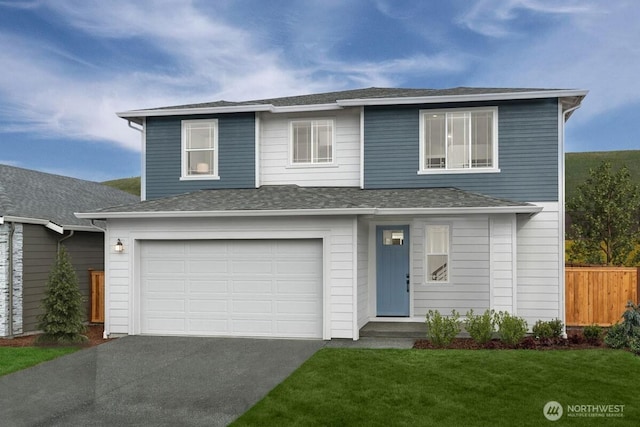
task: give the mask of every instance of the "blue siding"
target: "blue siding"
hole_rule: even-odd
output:
[[[557,98],[550,99],[467,104],[446,104],[400,107],[396,106],[382,107],[366,107],[365,112],[365,188],[376,188],[456,187],[465,190],[517,201],[558,201],[558,109]],[[499,163],[500,173],[419,175],[419,109],[498,106]]]
[[[146,199],[154,199],[204,189],[243,188],[255,188],[255,122],[253,113],[243,113],[209,116],[191,116],[157,117],[147,118],[146,125]],[[191,180],[181,181],[181,120],[218,118],[218,154],[219,180]]]

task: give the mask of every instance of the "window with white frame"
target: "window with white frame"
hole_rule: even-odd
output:
[[[218,177],[218,123],[217,119],[208,119],[204,120],[186,120],[182,121],[182,178],[205,178],[209,179]]]
[[[462,171],[467,170],[497,170],[497,107],[490,108],[476,108],[465,110],[456,109],[438,110],[421,110],[420,118],[421,172],[434,172],[446,170]]]
[[[325,120],[298,120],[290,122],[290,157],[292,165],[332,164],[334,160],[334,121],[330,119]]]
[[[428,225],[426,228],[426,263],[427,267],[426,272],[426,282],[448,282],[450,275],[450,265],[449,261],[450,255],[450,230],[448,225]]]

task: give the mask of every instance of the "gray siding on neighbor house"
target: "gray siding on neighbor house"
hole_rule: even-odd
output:
[[[154,199],[204,189],[237,188],[255,188],[255,124],[254,113],[228,114],[199,116],[151,117],[146,119],[146,199]],[[181,180],[181,120],[218,118],[218,154],[219,180]]]
[[[30,332],[38,329],[38,315],[42,313],[41,302],[45,294],[48,277],[55,260],[58,240],[63,236],[38,225],[25,225],[23,231],[24,235],[23,248],[23,332]],[[104,234],[99,232],[75,232],[73,236],[62,242],[69,254],[77,276],[80,290],[83,296],[83,302],[86,318],[89,319],[90,307],[90,284],[89,269],[104,270]]]
[[[558,100],[551,99],[465,104],[446,104],[415,106],[391,106],[365,107],[365,137],[365,188],[455,187],[465,190],[517,201],[558,201]],[[499,173],[431,174],[418,176],[419,164],[419,109],[494,106],[498,106],[499,148]]]

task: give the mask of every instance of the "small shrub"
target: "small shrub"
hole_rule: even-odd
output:
[[[461,330],[461,323],[459,319],[460,314],[453,309],[451,316],[444,316],[440,314],[438,310],[429,310],[426,316],[427,332],[427,337],[436,347],[447,347]]]
[[[562,336],[564,329],[564,323],[559,319],[555,319],[553,320],[548,322],[552,332],[552,338],[559,338]]]
[[[535,338],[544,340],[549,339],[553,336],[553,330],[549,322],[538,320],[531,330]]]
[[[625,332],[629,337],[633,335],[634,331],[634,328],[640,328],[640,306],[636,305],[630,300],[626,304],[626,309],[622,316],[623,320],[622,324],[624,327]]]
[[[498,333],[501,341],[510,346],[514,346],[520,342],[526,335],[528,326],[526,321],[522,318],[515,316],[513,316],[507,312],[500,312],[497,317],[498,319]]]
[[[640,334],[636,334],[638,335],[636,336],[629,340],[629,349],[636,355],[640,356]]]
[[[615,323],[608,331],[604,339],[605,344],[610,348],[619,349],[626,347],[628,342],[628,337],[624,326],[619,323]]]
[[[481,315],[474,315],[472,309],[466,313],[467,319],[465,323],[465,328],[466,330],[474,341],[479,344],[485,344],[491,340],[496,324],[496,316],[494,310],[487,310]]]
[[[585,326],[583,330],[583,335],[587,342],[591,344],[597,344],[600,342],[602,335],[602,328],[594,323],[593,325]]]

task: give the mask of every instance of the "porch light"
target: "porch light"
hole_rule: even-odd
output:
[[[122,253],[124,250],[124,246],[120,239],[118,239],[117,242],[114,247],[115,252],[120,253]]]

